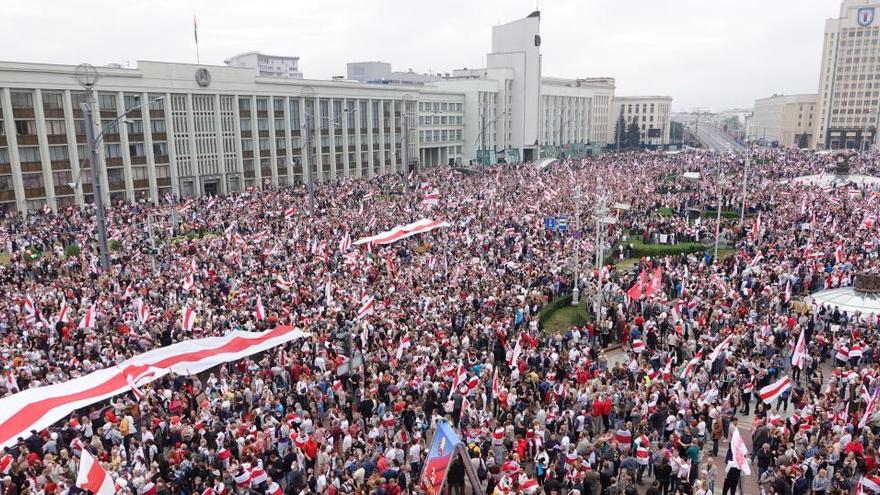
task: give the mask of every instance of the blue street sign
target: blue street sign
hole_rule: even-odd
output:
[[[567,231],[567,218],[565,217],[560,217],[557,223],[557,227],[558,231],[563,232]]]
[[[549,230],[555,230],[556,228],[556,219],[553,217],[546,217],[544,221],[545,228]]]

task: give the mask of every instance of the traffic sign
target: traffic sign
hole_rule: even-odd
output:
[[[553,217],[545,217],[544,224],[545,228],[549,230],[555,230],[556,228],[556,219]]]

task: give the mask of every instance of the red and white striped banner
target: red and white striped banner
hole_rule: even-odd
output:
[[[764,403],[768,404],[779,398],[783,393],[791,387],[790,377],[786,376],[779,380],[762,388],[759,392],[760,397]]]
[[[451,226],[447,222],[428,219],[423,219],[407,225],[395,227],[389,231],[384,232],[373,236],[361,238],[354,242],[355,245],[370,244],[376,244],[381,245],[393,243],[414,235],[431,231],[438,228]]]
[[[111,397],[131,390],[129,376],[140,387],[172,372],[181,375],[190,375],[198,373],[222,363],[233,361],[309,335],[290,326],[280,326],[274,329],[261,332],[234,331],[224,336],[190,340],[185,341],[138,355],[111,368],[106,368],[66,382],[26,390],[0,399],[0,448],[14,445],[19,437],[27,437],[32,429],[40,431],[65,418],[72,412]]]

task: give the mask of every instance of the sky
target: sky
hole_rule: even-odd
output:
[[[482,67],[491,48],[491,26],[527,16],[537,8],[541,11],[542,75],[557,77],[615,77],[618,95],[672,95],[674,111],[718,110],[752,106],[755,99],[773,94],[816,93],[825,18],[838,16],[839,0],[313,0],[73,0],[3,0],[0,18],[0,59],[8,61],[103,65],[114,62],[135,67],[138,60],[196,63],[192,16],[197,17],[200,63],[222,65],[223,59],[240,52],[257,50],[270,54],[300,56],[300,69],[307,78],[323,79],[345,74],[346,62],[379,60],[391,63],[394,70],[449,72],[455,69]]]

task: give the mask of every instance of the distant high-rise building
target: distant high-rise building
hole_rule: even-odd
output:
[[[839,18],[826,19],[818,91],[818,102],[813,134],[816,148],[838,149],[843,148],[860,149],[877,144],[877,128],[880,121],[880,66],[877,62],[880,57],[880,20],[876,19],[880,0],[845,0],[841,3]]]
[[[258,51],[240,53],[223,61],[226,65],[234,67],[243,67],[255,69],[258,76],[278,77],[290,79],[302,79],[303,75],[299,68],[299,57],[287,56],[278,56],[262,54]]]

